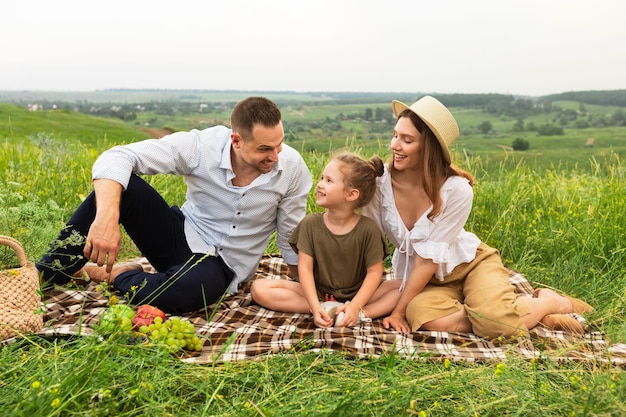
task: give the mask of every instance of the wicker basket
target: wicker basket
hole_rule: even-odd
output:
[[[16,252],[21,267],[5,270],[0,270],[0,341],[5,340],[25,333],[41,331],[43,325],[43,315],[40,311],[41,305],[39,274],[33,263],[29,262],[23,247],[18,241],[10,237],[0,235],[0,244],[8,246]]]

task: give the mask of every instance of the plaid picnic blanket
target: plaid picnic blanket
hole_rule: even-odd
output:
[[[384,328],[380,319],[350,328],[316,328],[310,315],[275,312],[259,306],[252,301],[248,284],[238,292],[200,311],[183,315],[194,323],[196,333],[205,340],[202,351],[186,355],[181,359],[188,362],[205,364],[257,358],[267,354],[326,351],[339,352],[357,357],[372,357],[387,354],[419,360],[439,360],[446,358],[452,361],[480,362],[489,360],[506,361],[507,357],[516,355],[529,359],[549,358],[558,362],[569,361],[609,363],[621,366],[626,365],[626,344],[608,345],[601,332],[588,330],[582,337],[560,331],[552,331],[540,326],[531,330],[529,335],[503,340],[485,340],[472,334],[420,331],[405,335]],[[108,299],[98,291],[92,282],[83,288],[73,289],[59,288],[44,294],[45,323],[41,334],[53,336],[74,335],[92,335],[92,327],[98,320],[98,316],[107,308]],[[268,256],[260,262],[256,278],[287,279],[287,266],[280,257]],[[510,269],[510,279],[519,294],[532,296],[533,288],[527,278]],[[145,270],[152,270],[146,260],[142,259]],[[584,325],[584,317],[573,314]],[[392,271],[385,271],[386,278],[391,278]]]

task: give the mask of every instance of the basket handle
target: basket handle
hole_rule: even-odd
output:
[[[8,236],[0,235],[0,244],[8,246],[14,250],[17,254],[20,265],[20,267],[25,267],[28,263],[28,259],[24,249],[20,242],[17,240]]]

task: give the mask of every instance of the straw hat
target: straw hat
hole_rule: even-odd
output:
[[[392,108],[396,118],[404,109],[409,109],[419,117],[432,131],[438,140],[442,148],[446,162],[451,164],[451,157],[448,148],[456,139],[459,135],[459,128],[454,118],[447,108],[440,102],[432,96],[425,96],[420,99],[410,106],[396,100],[392,101]]]

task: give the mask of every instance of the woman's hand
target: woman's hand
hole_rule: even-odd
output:
[[[401,333],[407,334],[411,332],[411,328],[406,320],[404,315],[399,314],[393,311],[391,315],[383,319],[383,326],[387,329],[392,328],[397,331]]]
[[[407,307],[414,297],[421,292],[436,272],[437,266],[431,259],[425,259],[418,255],[416,255],[404,289],[401,293],[400,297],[396,306],[390,315],[383,320],[383,324],[386,329],[392,328],[397,331],[406,334],[411,333],[411,327],[406,319],[406,311]]]

